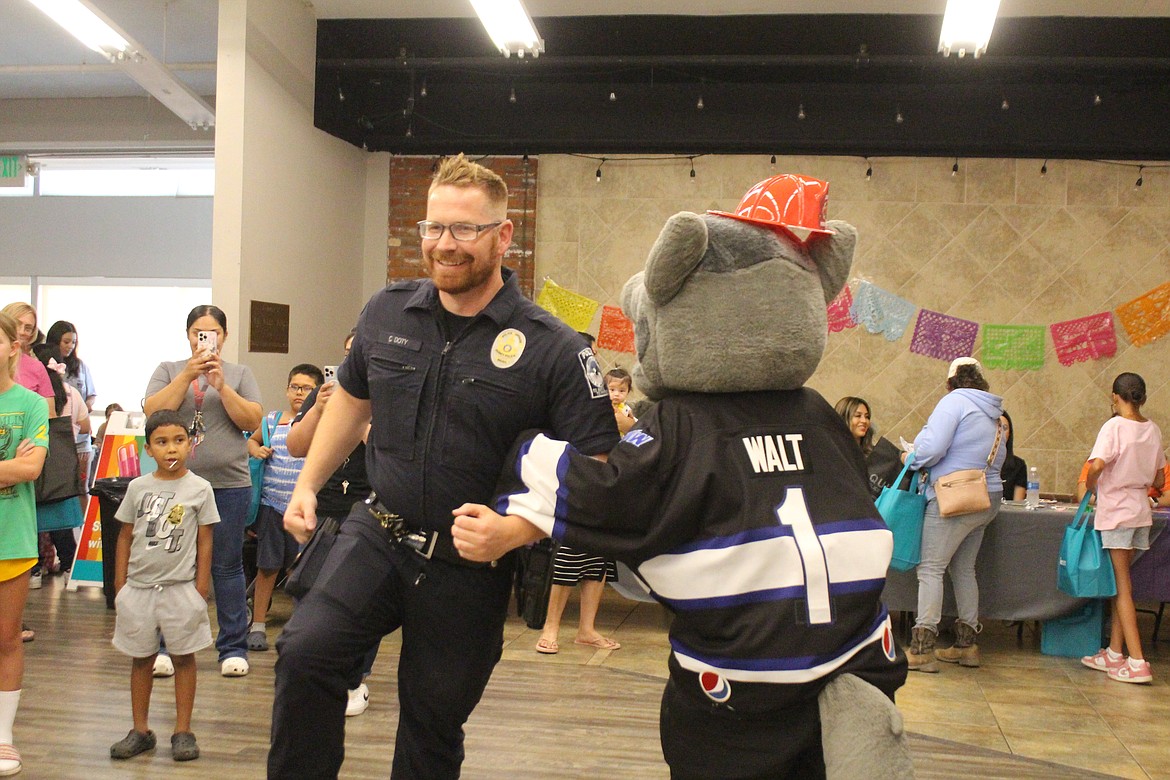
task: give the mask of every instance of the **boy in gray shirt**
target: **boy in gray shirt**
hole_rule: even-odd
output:
[[[153,664],[159,648],[159,633],[164,636],[175,668],[176,726],[171,741],[174,761],[198,759],[199,749],[190,727],[196,684],[195,652],[212,644],[206,601],[211,581],[212,525],[220,521],[210,483],[186,469],[191,447],[187,423],[176,411],[166,410],[153,413],[146,422],[146,453],[156,460],[158,470],[132,480],[115,518],[122,522],[117,544],[115,581],[117,614],[113,645],[132,657],[131,694],[134,726],[124,738],[110,747],[111,758],[127,759],[156,747],[156,737],[148,727],[148,714],[153,682]]]

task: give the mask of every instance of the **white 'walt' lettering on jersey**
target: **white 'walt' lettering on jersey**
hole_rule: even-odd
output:
[[[804,471],[804,463],[800,443],[803,439],[803,434],[787,434],[785,435],[765,435],[742,438],[743,442],[753,469],[758,474],[764,473],[800,471]]]

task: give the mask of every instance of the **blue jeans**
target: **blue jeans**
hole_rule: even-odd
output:
[[[217,620],[219,628],[216,645],[220,662],[233,657],[247,658],[247,631],[249,626],[247,608],[246,583],[243,566],[242,550],[247,512],[251,498],[251,487],[214,489],[214,494],[221,521],[213,527],[212,585],[214,589]]]
[[[986,527],[994,518],[1001,504],[1002,492],[990,493],[990,508],[983,511],[943,518],[939,514],[937,500],[932,498],[928,502],[925,510],[920,563],[917,568],[918,590],[918,606],[915,627],[927,627],[935,631],[941,619],[943,599],[943,573],[949,569],[959,620],[973,627],[978,627],[979,595],[975,572],[976,560]]]

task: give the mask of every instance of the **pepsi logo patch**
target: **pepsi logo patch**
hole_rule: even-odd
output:
[[[716,673],[709,671],[705,671],[699,674],[699,682],[706,696],[717,703],[725,703],[730,697],[731,691],[729,682],[721,676]]]
[[[895,661],[897,652],[893,634],[889,621],[887,621],[883,629],[882,638],[882,649],[889,661]]]

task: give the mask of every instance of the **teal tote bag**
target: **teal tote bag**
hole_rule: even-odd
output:
[[[885,486],[875,503],[880,515],[893,534],[894,539],[893,552],[890,567],[898,571],[907,571],[916,567],[920,561],[923,522],[927,499],[922,492],[921,479],[911,479],[908,491],[898,489],[914,461],[911,453],[898,477],[891,486]]]

